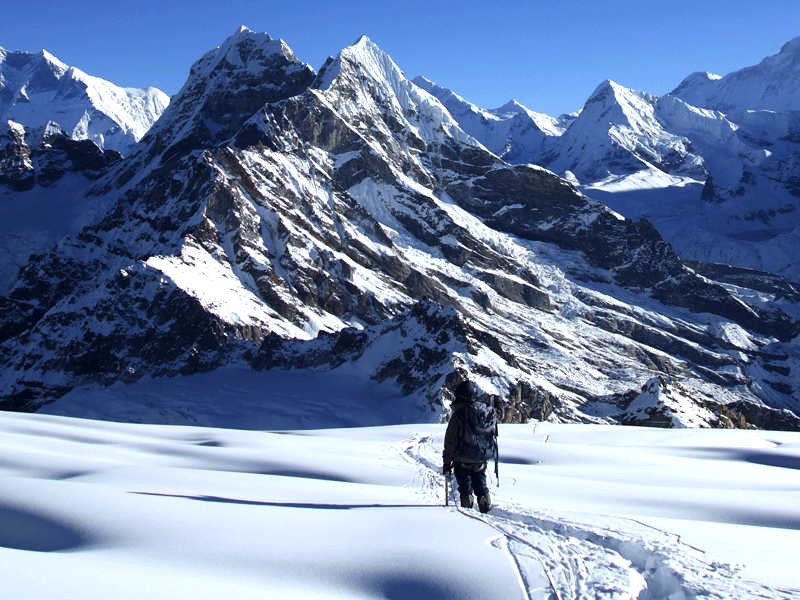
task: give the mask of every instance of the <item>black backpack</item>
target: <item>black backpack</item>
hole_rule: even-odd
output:
[[[497,422],[493,408],[483,403],[472,402],[464,407],[465,427],[459,453],[460,459],[466,462],[483,462],[493,459],[497,460]]]

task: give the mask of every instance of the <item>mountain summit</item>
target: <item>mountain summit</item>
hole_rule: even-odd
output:
[[[342,50],[336,58],[328,61],[321,69],[313,87],[336,101],[343,114],[361,113],[364,127],[370,127],[372,121],[379,125],[388,119],[390,128],[401,127],[418,141],[411,144],[441,142],[444,134],[460,142],[475,144],[461,129],[445,108],[435,99],[408,80],[390,57],[366,37],[361,37],[355,44]],[[386,131],[386,141],[391,139],[391,131]]]
[[[153,88],[144,89],[122,88],[66,65],[45,51],[35,54],[0,50],[0,293],[6,293],[30,255],[46,251],[64,235],[77,232],[102,210],[102,201],[85,199],[85,188],[132,152],[138,141],[149,129],[169,103],[168,96]]]
[[[422,79],[418,83],[441,98],[463,129],[509,163],[532,163],[553,170],[593,198],[601,200],[618,213],[633,219],[646,217],[685,260],[719,263],[777,274],[793,281],[800,281],[800,266],[792,249],[800,245],[800,212],[797,200],[800,188],[800,134],[797,99],[800,92],[800,37],[784,45],[779,54],[724,77],[698,72],[689,76],[672,93],[659,97],[606,81],[600,84],[579,114],[558,119],[557,128],[533,127],[511,128],[491,114]]]
[[[306,89],[315,76],[313,69],[299,62],[283,40],[274,40],[265,33],[255,33],[242,26],[219,47],[207,53],[191,67],[189,77],[160,119],[142,141],[142,150],[149,160],[158,155],[163,163],[193,150],[213,147],[234,135],[247,119],[266,104],[295,95]]]
[[[413,80],[416,85],[438,98],[456,120],[462,129],[480,142],[488,149],[507,162],[514,164],[537,163],[544,152],[548,137],[561,135],[565,128],[565,123],[543,114],[531,111],[513,100],[502,107],[492,110],[483,109],[465,100],[450,90],[441,87],[423,77],[418,77]]]

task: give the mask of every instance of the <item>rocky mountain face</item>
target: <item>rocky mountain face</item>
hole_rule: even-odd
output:
[[[365,37],[315,71],[299,62],[284,43],[243,29],[194,65],[187,83],[129,157],[107,166],[85,193],[105,208],[94,221],[29,261],[0,305],[0,407],[33,411],[78,385],[134,384],[139,378],[189,375],[234,363],[258,369],[286,368],[331,371],[348,362],[373,379],[395,381],[408,396],[424,399],[438,416],[458,381],[468,377],[502,406],[505,421],[541,419],[683,426],[740,426],[799,427],[796,291],[778,276],[769,282],[749,271],[684,264],[648,221],[626,219],[545,168],[509,163],[468,132],[438,97],[407,79],[389,57]],[[702,167],[686,144],[674,161],[687,171]]]
[[[4,186],[13,192],[29,191],[36,186],[49,187],[68,173],[77,173],[88,179],[96,179],[111,166],[122,159],[120,154],[112,150],[103,151],[90,140],[75,140],[54,123],[50,122],[32,135],[26,135],[25,127],[9,121],[0,131],[0,186]]]

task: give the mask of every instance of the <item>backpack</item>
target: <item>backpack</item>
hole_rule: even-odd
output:
[[[460,446],[458,454],[460,461],[476,463],[487,461],[493,458],[497,460],[497,423],[494,411],[492,407],[482,403],[472,402],[464,407],[465,424],[464,433]]]

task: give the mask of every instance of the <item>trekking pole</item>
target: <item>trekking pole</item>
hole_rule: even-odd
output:
[[[447,474],[444,475],[445,483],[445,507],[449,506],[449,493],[448,486],[449,478]]]
[[[499,465],[498,467],[499,459],[499,451],[498,446],[496,441],[499,434],[498,427],[495,423],[495,447],[494,451],[495,469],[495,474],[498,488],[500,487],[499,474]]]

